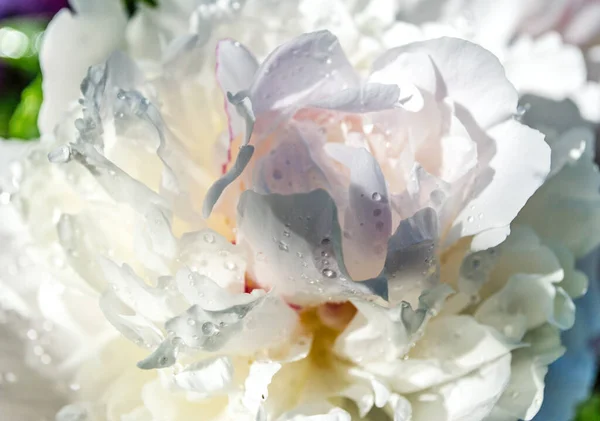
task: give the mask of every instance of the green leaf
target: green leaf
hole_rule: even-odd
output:
[[[38,58],[42,35],[48,21],[37,19],[21,19],[3,20],[0,24],[0,38],[2,42],[0,45],[0,59],[12,67],[25,72],[33,78],[39,71],[39,60]]]
[[[600,394],[596,394],[591,396],[588,400],[580,404],[577,413],[576,417],[574,421],[600,421]]]
[[[131,16],[135,13],[136,9],[137,11],[138,4],[142,3],[148,6],[152,7],[156,7],[158,3],[158,0],[123,0],[123,2],[127,11],[130,17]]]
[[[8,136],[14,138],[27,139],[31,139],[39,137],[39,131],[37,125],[38,114],[43,100],[42,87],[42,78],[39,74],[28,87],[24,89],[21,95],[21,100],[10,119],[8,126]]]

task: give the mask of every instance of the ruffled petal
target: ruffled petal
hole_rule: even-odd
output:
[[[78,2],[76,9],[77,15],[65,8],[58,13],[48,27],[44,36],[44,41],[40,55],[40,63],[44,77],[43,82],[44,98],[38,123],[42,134],[51,134],[68,110],[72,102],[76,101],[79,96],[79,82],[83,80],[88,68],[105,60],[110,53],[118,49],[123,44],[126,21],[125,12],[120,1],[112,0],[100,7],[89,6],[92,2]]]
[[[386,67],[392,66],[405,72],[414,84],[439,98],[448,97],[469,112],[480,127],[487,128],[511,116],[516,109],[518,97],[517,92],[505,76],[503,67],[495,56],[483,48],[468,41],[452,38],[441,38],[433,40],[417,42],[390,50],[377,60],[373,66],[374,72],[383,71]],[[417,54],[415,60],[401,59],[402,54]],[[398,81],[402,85],[402,79],[399,72]],[[428,63],[427,56],[432,63]]]
[[[348,276],[343,261],[341,249],[341,231],[337,217],[337,209],[331,197],[324,190],[316,190],[309,193],[283,196],[275,194],[260,195],[248,190],[242,194],[238,207],[238,226],[240,238],[249,245],[255,256],[255,261],[252,270],[253,274],[263,287],[274,288],[277,294],[286,298],[289,302],[300,305],[317,304],[324,301],[344,301],[353,296],[374,294],[369,284],[352,281]]]

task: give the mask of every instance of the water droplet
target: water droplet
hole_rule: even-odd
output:
[[[430,199],[433,204],[437,206],[440,206],[443,202],[445,198],[445,194],[442,191],[438,190],[433,190],[430,195]]]
[[[278,248],[282,251],[288,252],[289,251],[289,247],[288,246],[285,242],[281,241],[279,241],[278,244]]]
[[[325,251],[321,251],[321,256],[324,257],[329,257],[329,253],[328,252],[324,250]]]
[[[303,254],[300,252],[298,252],[296,253],[299,258],[303,258]]]
[[[380,193],[376,192],[372,194],[372,200],[377,201],[375,202],[380,202],[382,199],[382,197]]]
[[[474,217],[473,216],[469,216],[467,219],[467,222],[472,223],[474,221]]]
[[[211,233],[207,233],[203,235],[205,236],[203,237],[205,242],[211,244],[215,242],[215,238],[213,234]]]
[[[120,112],[117,112],[113,115],[118,119],[120,119],[124,117],[126,115],[123,112],[119,111]]]
[[[375,209],[373,212],[373,216],[377,217],[381,215],[382,214],[382,210],[380,209]]]
[[[14,373],[10,372],[8,372],[4,374],[4,379],[9,383],[14,383],[17,381],[17,377]]]
[[[232,271],[237,269],[237,265],[233,262],[232,261],[229,261],[225,262],[225,268]]]
[[[204,322],[201,328],[203,334],[207,336],[213,336],[219,332],[219,330],[216,325],[211,322]]]
[[[189,326],[194,326],[196,325],[196,321],[192,318],[188,318],[188,321],[187,322]]]
[[[331,279],[336,277],[337,275],[338,274],[334,271],[328,268],[324,268],[326,269],[323,269],[322,274],[326,277]]]
[[[324,238],[321,242],[321,245],[326,246],[330,244],[331,242],[332,241],[328,238]]]
[[[48,153],[48,160],[52,163],[65,163],[70,161],[71,157],[71,150],[68,145],[64,145],[55,149]]]
[[[124,100],[126,98],[126,94],[123,90],[119,90],[119,92],[117,94],[117,98],[120,100]]]
[[[37,331],[33,329],[29,329],[27,332],[27,336],[30,340],[34,340],[38,339],[38,335]]]
[[[283,234],[285,237],[290,237],[290,235],[291,235],[289,231],[285,230],[284,229]]]
[[[478,217],[480,220],[483,219],[484,215],[485,214],[481,213],[478,215]]]

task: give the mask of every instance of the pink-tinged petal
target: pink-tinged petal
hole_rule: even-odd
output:
[[[286,127],[276,132],[274,144],[267,153],[256,162],[252,173],[253,190],[262,193],[277,193],[281,194],[304,193],[321,188],[328,190],[329,183],[325,174],[313,158],[312,153],[315,152],[310,142],[322,134],[317,133],[317,127],[292,123]]]
[[[564,31],[564,37],[566,41],[572,44],[581,45],[592,42],[594,38],[600,33],[600,3],[590,1],[582,7],[575,11],[575,15],[568,23]]]
[[[240,149],[236,160],[232,168],[212,185],[206,194],[203,205],[203,217],[207,218],[211,215],[212,210],[226,187],[238,178],[247,166],[254,152],[254,147],[251,145],[243,145]]]
[[[231,158],[231,144],[236,137],[245,131],[245,123],[243,118],[237,112],[234,105],[227,99],[228,93],[235,94],[239,92],[248,90],[252,84],[255,74],[258,69],[259,65],[256,59],[249,50],[238,42],[231,39],[225,39],[218,42],[216,49],[216,64],[215,71],[218,84],[225,98],[224,106],[228,122],[228,132],[230,144],[228,151],[227,162],[224,166],[224,169]]]
[[[495,235],[486,235],[486,245],[480,240],[479,248],[493,247],[504,240],[507,231],[498,229],[509,225],[527,201],[544,182],[550,170],[550,149],[541,133],[511,119],[492,128],[488,133],[493,140],[495,150],[489,164],[490,171],[480,174],[474,187],[477,196],[472,198],[465,206],[456,219],[446,240],[446,244],[451,244],[461,237],[473,235],[492,229]]]
[[[391,84],[389,85],[377,83],[367,83],[354,87],[346,88],[329,96],[317,99],[309,104],[312,107],[351,113],[364,113],[385,110],[400,106],[400,89],[395,85]]]
[[[261,195],[249,190],[242,194],[238,207],[238,228],[241,241],[246,242],[254,254],[252,273],[262,287],[273,288],[276,294],[284,297],[290,304],[309,305],[318,304],[324,301],[345,301],[349,298],[357,295],[372,295],[371,284],[364,282],[353,282],[347,275],[342,258],[341,245],[341,231],[337,218],[337,209],[332,198],[324,190],[315,190],[309,193],[289,195]],[[380,279],[374,282],[381,284]]]
[[[440,99],[448,97],[471,114],[479,126],[486,128],[498,123],[511,116],[516,110],[518,94],[506,77],[502,66],[494,55],[480,46],[464,40],[446,37],[422,42],[417,42],[390,50],[377,60],[373,67],[374,72],[395,71],[409,77],[408,81],[425,90],[430,92]],[[433,81],[431,71],[422,54],[428,55],[435,70],[435,85]],[[418,60],[402,59],[402,55],[407,53],[421,54]],[[406,82],[398,78],[398,84]],[[387,78],[386,83],[392,82]]]
[[[250,90],[250,95],[254,111],[257,116],[267,112],[275,110],[279,112],[289,114],[309,103],[335,95],[345,88],[359,84],[359,79],[343,52],[337,38],[327,30],[302,35],[280,46],[268,56],[257,71],[255,80]]]
[[[366,149],[349,147],[344,145],[330,143],[325,148],[329,155],[350,170],[350,182],[348,194],[348,206],[345,211],[344,220],[344,257],[347,268],[353,279],[360,280],[377,276],[383,267],[388,239],[392,231],[392,220],[388,192],[384,176],[376,159]]]

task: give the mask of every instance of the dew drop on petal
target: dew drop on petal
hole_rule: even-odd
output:
[[[202,333],[207,336],[213,336],[219,332],[218,328],[217,327],[214,323],[210,322],[204,322],[201,328],[202,329]]]
[[[205,236],[203,237],[205,242],[211,244],[215,242],[215,238],[213,234],[211,233],[207,233],[203,235]]]
[[[237,269],[237,265],[233,262],[232,261],[228,261],[224,263],[226,269],[233,271]]]
[[[278,248],[282,251],[288,252],[289,251],[289,247],[288,246],[285,242],[281,241],[279,241],[278,246]]]
[[[336,277],[337,275],[337,273],[331,269],[327,268],[325,268],[324,270],[323,268],[322,274],[326,277],[332,279]]]
[[[382,197],[380,193],[376,192],[372,194],[372,200],[377,201],[375,202],[380,202],[382,199]]]
[[[71,160],[71,150],[68,145],[64,145],[55,149],[48,153],[48,160],[52,163],[65,163]]]

